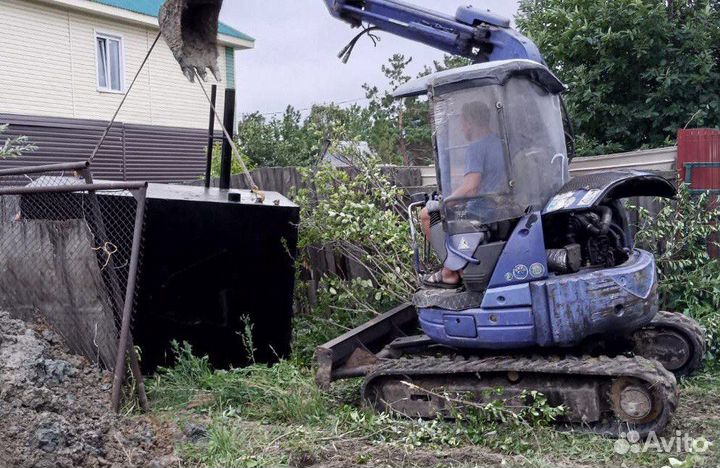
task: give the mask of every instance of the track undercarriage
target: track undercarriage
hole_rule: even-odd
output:
[[[318,348],[318,382],[322,387],[339,378],[364,377],[363,398],[374,409],[415,418],[452,418],[461,413],[494,401],[502,401],[507,408],[524,408],[528,405],[527,395],[534,391],[542,392],[551,406],[563,406],[564,412],[557,420],[558,428],[610,436],[632,429],[642,434],[662,431],[669,422],[678,402],[677,377],[688,375],[698,368],[705,351],[703,331],[694,321],[680,314],[661,311],[649,325],[626,336],[609,338],[595,337],[573,349],[532,349],[509,353],[487,352],[467,352],[435,344],[424,335],[414,335],[418,322],[412,306],[406,305],[394,310]]]
[[[642,434],[662,430],[668,422],[675,409],[678,399],[676,379],[657,362],[638,357],[554,357],[505,355],[485,357],[442,356],[438,357],[421,356],[401,359],[382,365],[367,377],[363,389],[363,398],[379,411],[398,413],[411,417],[434,418],[439,416],[451,418],[457,413],[499,400],[508,408],[522,408],[529,403],[522,398],[531,390],[545,394],[551,406],[563,406],[565,410],[558,420],[560,427],[605,435],[615,435],[630,426]]]

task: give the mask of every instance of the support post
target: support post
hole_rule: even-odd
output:
[[[142,411],[149,412],[149,405],[144,384],[144,379],[140,368],[138,356],[133,344],[132,336],[130,339],[130,353],[131,367],[136,383],[138,397]],[[100,239],[102,243],[107,242],[109,239],[102,215],[97,196],[95,191],[88,191],[91,208],[93,212],[93,222],[95,237]],[[110,283],[110,289],[113,293],[113,299],[118,313],[124,309],[122,299],[119,295],[121,290],[120,281],[117,275],[114,260],[111,255],[108,259],[108,279]],[[79,171],[88,185],[92,185],[94,181],[89,166]]]
[[[215,138],[214,140],[215,118],[213,108],[216,107],[217,89],[217,85],[212,85],[211,92],[211,104],[208,129],[208,141],[205,176],[205,188],[210,188],[211,185],[213,152],[214,148]]]
[[[219,188],[226,190],[230,188],[232,152],[231,145],[225,137],[223,140],[221,164],[220,183]],[[235,90],[229,88],[225,90],[224,113],[224,125],[228,132],[230,137],[234,137],[235,131],[234,125],[235,115]]]
[[[137,204],[133,237],[127,284],[124,302],[118,349],[114,371],[111,405],[112,411],[119,412],[122,387],[125,375],[125,359],[131,345],[130,324],[138,273],[140,249],[146,204],[147,186],[138,190],[136,198]],[[138,382],[138,390],[141,390],[140,382]],[[131,367],[138,367],[131,362]],[[134,349],[131,353],[131,361],[133,360],[132,356]]]

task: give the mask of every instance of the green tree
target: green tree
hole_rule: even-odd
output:
[[[717,1],[701,0],[660,1],[656,0],[523,0],[516,23],[537,43],[548,64],[571,87],[567,97],[568,108],[577,128],[580,154],[661,146],[672,141],[678,128],[687,126],[717,126],[720,119],[720,14]]]
[[[301,113],[289,106],[281,117],[268,120],[261,114],[255,113],[244,116],[238,124],[238,147],[241,152],[247,155],[249,160],[256,166],[300,166],[307,165],[312,157],[311,144],[303,128]]]
[[[432,163],[433,153],[428,103],[426,97],[411,97],[399,101],[393,98],[393,91],[412,78],[406,70],[412,59],[396,53],[381,67],[387,81],[382,87],[365,84],[363,88],[368,102],[365,106],[355,105],[344,107],[334,104],[313,106],[308,115],[304,116],[290,105],[282,115],[269,117],[256,113],[243,116],[238,125],[238,146],[251,165],[263,167],[274,166],[309,166],[316,162],[328,142],[339,143],[344,138],[367,142],[379,160],[384,163],[420,165]],[[447,56],[442,60],[425,67],[420,77],[433,72],[469,64],[466,59]],[[342,135],[337,132],[338,127],[343,129]]]

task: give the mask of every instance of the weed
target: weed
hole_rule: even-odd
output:
[[[241,332],[239,332],[243,346],[247,354],[250,358],[252,363],[256,363],[255,358],[255,352],[257,351],[254,345],[253,332],[253,325],[249,316],[243,314],[240,318],[241,323],[243,324],[243,328]]]
[[[191,347],[185,343],[182,347],[175,342],[174,347],[177,357],[176,367],[160,369],[156,378],[151,384],[150,392],[157,405],[163,408],[173,409],[190,407],[208,410],[219,410],[232,415],[276,422],[307,421],[327,413],[327,400],[314,383],[310,372],[297,367],[288,362],[281,362],[275,366],[255,365],[246,368],[223,371],[213,371],[206,357],[193,356]]]

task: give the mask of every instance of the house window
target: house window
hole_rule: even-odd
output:
[[[111,91],[120,92],[124,91],[124,66],[122,37],[96,33],[97,63],[97,79],[98,89],[102,91]]]

